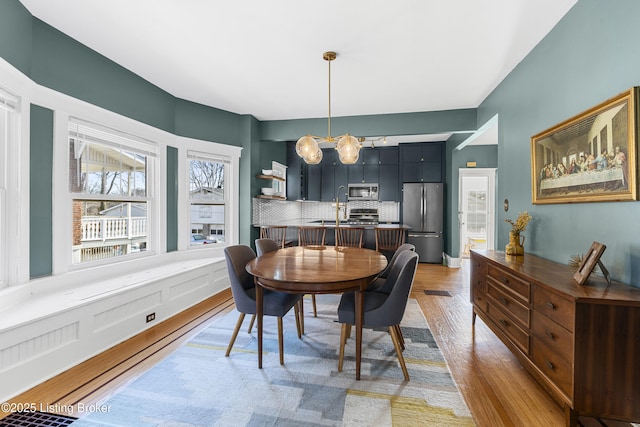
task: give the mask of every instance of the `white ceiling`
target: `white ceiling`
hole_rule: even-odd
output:
[[[25,7],[35,16],[177,97],[240,114],[250,114],[261,120],[271,120],[326,117],[328,106],[328,68],[322,52],[333,50],[339,55],[331,65],[331,117],[475,108],[557,23],[578,0],[284,0],[21,0]]]

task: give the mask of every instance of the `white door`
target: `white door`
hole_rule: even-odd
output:
[[[494,229],[495,169],[467,169],[461,168],[459,176],[459,192],[460,198],[459,203],[460,257],[469,257],[469,249],[494,249]]]

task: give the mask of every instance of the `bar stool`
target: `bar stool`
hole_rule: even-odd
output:
[[[335,236],[336,246],[340,246],[353,247],[361,248],[363,243],[364,227],[336,227],[335,232]]]
[[[375,231],[376,251],[382,253],[389,258],[405,241],[405,229],[401,227],[376,227]]]
[[[260,239],[270,239],[276,241],[281,248],[283,248],[287,246],[291,246],[291,241],[286,241],[287,230],[288,226],[260,226]]]
[[[323,226],[298,226],[298,246],[324,246],[325,242],[326,228]]]
[[[326,228],[322,226],[298,226],[298,246],[325,246],[325,242]],[[313,308],[314,317],[317,317],[316,299],[314,294],[311,295]]]

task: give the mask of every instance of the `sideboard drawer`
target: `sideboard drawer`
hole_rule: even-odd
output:
[[[572,333],[557,323],[536,311],[533,311],[531,315],[531,333],[547,346],[550,350],[556,353],[569,363],[574,360],[573,357],[574,352],[573,347],[574,338]]]
[[[530,313],[529,308],[514,297],[506,292],[505,292],[503,288],[490,283],[488,286],[488,295],[493,304],[500,306],[504,312],[511,314],[513,318],[521,324],[521,326],[528,329],[530,320]]]
[[[518,325],[509,315],[504,312],[490,300],[487,306],[487,315],[500,330],[509,338],[511,342],[519,348],[525,355],[529,354],[530,339],[529,334]]]
[[[574,325],[575,311],[573,302],[567,299],[561,297],[554,293],[548,291],[540,286],[535,286],[533,290],[533,308],[563,326],[570,331],[574,332]]]
[[[473,288],[472,295],[472,303],[478,308],[482,311],[485,312],[487,311],[487,297],[486,293],[482,291],[483,290],[477,288]]]
[[[567,397],[573,398],[573,389],[572,382],[573,374],[571,365],[541,341],[534,336],[532,339],[532,359],[535,365],[558,387],[564,392]]]
[[[494,265],[488,265],[488,275],[489,279],[492,279],[503,286],[506,290],[522,300],[525,303],[529,303],[530,299],[530,283]]]

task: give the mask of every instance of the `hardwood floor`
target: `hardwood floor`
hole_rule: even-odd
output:
[[[457,269],[421,264],[415,280],[412,295],[419,302],[434,336],[444,354],[453,376],[471,411],[478,426],[564,426],[564,411],[546,393],[524,369],[515,357],[479,318],[474,328],[471,324],[472,311],[469,299],[469,278],[468,261],[464,261],[463,268]],[[428,295],[425,291],[446,291],[452,296]]]
[[[463,262],[463,268],[451,269],[438,265],[420,264],[411,296],[419,302],[435,338],[443,352],[453,376],[479,427],[520,426],[564,426],[564,412],[524,369],[513,355],[479,318],[474,328],[471,324],[471,305],[469,301],[469,276],[468,263]],[[79,402],[87,404],[98,403],[141,372],[156,363],[207,325],[209,321],[230,311],[233,307],[230,292],[224,292],[87,361],[15,398],[13,402],[42,402],[46,404],[72,405]],[[630,424],[580,418],[585,427],[592,425],[616,427]],[[0,419],[8,414],[0,412]]]

